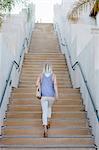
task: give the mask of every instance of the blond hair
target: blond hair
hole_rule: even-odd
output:
[[[48,63],[46,63],[45,65],[44,63],[43,72],[44,73],[52,73],[53,72],[52,69],[52,65]]]

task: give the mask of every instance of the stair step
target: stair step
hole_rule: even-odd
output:
[[[23,76],[21,74],[21,81],[22,79],[35,80],[36,82],[38,75],[39,77],[39,73],[37,76],[34,74],[35,75],[27,74]],[[68,74],[65,74],[65,79],[64,77],[63,79],[64,76],[59,76],[58,74],[57,78],[56,76],[57,80],[61,80],[62,82],[62,80],[66,81],[68,79],[69,80],[70,79]]]
[[[61,90],[63,89],[58,89],[59,93],[59,97],[68,96],[74,96],[75,98],[76,95],[80,97],[81,97],[80,93],[78,91],[68,90],[63,90],[65,89]],[[35,93],[36,89],[36,87],[31,88],[33,89],[29,88],[28,89],[22,88],[15,89],[17,88],[13,89],[12,94],[12,95],[15,94],[20,94],[18,95],[26,93],[24,94],[31,94]],[[69,88],[68,87],[68,89],[69,89]]]
[[[21,78],[22,79],[26,78],[27,79],[31,80],[31,79],[36,81],[38,76],[40,75],[42,71],[39,71],[38,73],[34,71],[35,72],[26,72],[22,71]],[[68,74],[66,72],[61,76],[57,73],[55,72],[57,80],[57,82],[61,82],[60,81],[62,82],[68,80],[70,80],[70,78]],[[23,76],[22,77],[22,75],[23,75]],[[65,77],[65,78],[64,79],[64,77]]]
[[[32,68],[36,68],[37,69],[41,67],[41,63],[40,65],[38,64],[32,64],[28,65],[30,64],[26,64],[22,63],[24,64],[22,65],[24,69],[26,69],[30,68],[30,69]],[[59,64],[53,64],[52,68],[53,66],[53,69],[67,69],[67,67],[68,69],[67,64],[63,65]],[[43,66],[42,65],[42,67],[43,67]]]
[[[11,98],[33,98],[35,95],[35,93],[12,93]],[[70,94],[72,95],[68,94],[60,94],[59,97],[60,98],[62,99],[60,100],[69,98],[74,99],[79,99],[80,101],[80,95],[78,94]],[[36,90],[35,89],[35,91],[36,91]]]
[[[50,49],[50,52],[56,52],[57,51],[59,53],[61,52],[59,51],[60,49],[59,49],[59,46],[56,46],[56,44],[49,47],[49,45],[45,46],[45,43],[42,43],[41,46],[37,46],[37,44],[34,45],[31,45],[31,46],[29,50],[29,52],[34,54],[34,53],[37,53],[38,52],[38,53],[45,53],[45,52],[48,53]],[[33,49],[33,52],[32,52]],[[33,41],[34,42],[34,41]],[[42,47],[41,46],[42,46]]]
[[[17,126],[22,127],[20,126],[25,127],[25,126],[28,127],[32,127],[30,126],[37,127],[41,127],[41,120],[39,119],[40,120],[26,119],[22,120],[18,119],[14,120],[16,119],[12,120],[13,119],[7,119],[4,123],[4,125],[10,127],[8,128],[12,128],[12,126],[19,127]],[[88,123],[84,120],[76,120],[78,121],[70,120],[62,120],[58,119],[60,120],[51,119],[51,125],[52,129],[54,127],[62,127],[60,128],[67,127],[79,127],[83,128],[84,127],[88,127]]]
[[[53,117],[52,115],[53,119],[57,118],[55,119],[63,118],[61,119],[70,118],[68,119],[73,118],[78,119],[82,119],[86,118],[86,113],[84,112],[67,112],[65,113],[61,112],[63,113],[59,112],[55,113],[57,112],[53,113]],[[32,112],[34,113],[28,112],[11,112],[13,113],[9,112],[7,114],[7,118],[23,118],[21,119],[26,118],[32,119],[33,118],[39,118],[37,119],[41,118],[41,112]]]
[[[28,98],[24,99],[26,98],[21,99],[19,98],[17,99],[13,99],[13,101],[11,101],[11,105],[12,104],[16,105],[14,104],[19,105],[30,105],[39,104],[40,105],[41,101],[40,103],[40,99],[39,101],[36,97],[35,100],[31,99],[31,100]],[[67,100],[57,100],[56,104],[59,105],[77,105],[81,106],[81,102],[77,100],[73,100],[69,99]],[[37,100],[36,101],[36,99],[37,99]]]
[[[60,60],[60,59],[56,59],[56,58],[38,59],[37,57],[36,59],[33,58],[30,58],[30,59],[24,59],[24,63],[23,63],[23,66],[29,65],[29,64],[34,66],[42,66],[43,67],[46,62],[49,62],[52,66],[54,70],[54,67],[60,68],[61,66],[64,68],[64,67],[66,68],[67,67],[68,68],[66,60],[63,58],[63,60],[62,59]],[[51,57],[51,55],[48,56]],[[36,60],[34,61],[34,60]],[[28,63],[30,63],[28,64]],[[53,66],[55,66],[53,67]],[[38,60],[38,61],[37,61]]]
[[[37,78],[39,74],[36,73],[32,75],[33,74],[29,74],[21,73],[21,76],[26,77],[31,77],[35,78],[36,77]],[[61,74],[57,74],[57,80],[60,79],[64,78],[65,80],[65,77],[69,77],[68,73],[67,73],[60,75]],[[41,72],[40,71],[40,73],[41,73]]]
[[[82,104],[82,100],[78,97],[73,97],[72,95],[70,96],[66,95],[68,96],[63,95],[61,96],[56,100],[58,101],[55,101],[55,104],[61,104],[65,105],[63,104],[77,105]],[[32,100],[35,104],[37,101],[37,103],[41,101],[39,100],[37,100],[39,99],[35,97],[35,94],[32,94],[32,97],[27,97],[29,96],[25,97],[26,93],[25,95],[22,96],[24,97],[20,96],[21,92],[18,97],[15,97],[16,95],[10,98],[11,101],[13,98],[13,101],[18,100],[23,100],[27,101],[31,103]]]
[[[56,75],[56,77],[63,77],[61,76],[65,77],[63,76],[69,76],[68,73],[68,69],[63,70],[65,71],[59,70],[54,70],[54,72]],[[30,71],[28,71],[22,70],[22,74],[27,74],[25,75],[29,74],[32,74],[37,75],[41,74],[41,73],[43,69],[41,68],[38,70],[37,71],[34,67],[34,70]]]
[[[26,77],[31,77],[35,78],[36,77],[37,79],[38,75],[42,72],[39,72],[39,74],[37,73],[30,74],[28,73],[23,73],[22,71],[21,76]],[[61,74],[56,74],[57,80],[59,79],[63,79],[61,78],[65,79],[65,77],[69,77],[68,73],[67,73],[60,75]]]
[[[89,148],[87,147],[91,148],[94,147],[94,144],[92,139],[90,138],[82,138],[84,139],[80,138],[4,138],[2,139],[1,139],[0,143],[1,147],[7,146],[18,147],[29,147],[27,148],[32,147],[47,147],[45,148],[50,147],[51,149],[51,147],[55,148],[54,147],[60,148],[58,147],[62,148],[61,147],[73,148],[71,147],[76,148],[87,148],[85,147]]]
[[[72,86],[70,82],[69,82],[64,85],[60,84],[62,85],[58,85],[59,88],[71,88]],[[31,88],[36,86],[34,85],[29,85],[23,84],[19,84],[19,88],[29,88],[30,87]]]
[[[35,66],[30,68],[29,66],[28,68],[24,67],[23,66],[22,71],[27,72],[38,72],[43,69],[40,67]],[[66,71],[69,69],[67,68],[54,68],[53,71],[55,72],[59,72],[59,73],[63,71],[63,70]]]
[[[10,113],[12,111],[27,111],[25,112],[29,111],[33,111],[31,112],[37,111],[41,111],[41,106],[37,105],[22,105],[24,106],[18,105],[10,105],[9,109]],[[53,112],[59,112],[57,111],[61,112],[74,111],[82,111],[85,109],[83,107],[75,106],[65,106],[64,108],[64,105],[62,106],[63,105],[59,106],[55,105],[53,108]]]
[[[43,65],[39,64],[35,64],[31,63],[33,64],[25,64],[21,65],[23,66],[23,69],[29,69],[33,68],[40,69],[38,68],[42,69],[43,67]],[[54,64],[52,65],[53,69],[57,69],[55,70],[60,69],[68,69],[67,65],[66,64],[64,65],[58,64]]]
[[[24,64],[23,65],[25,69],[26,66],[32,66],[32,69],[33,67],[36,67],[37,70],[38,68],[43,69],[43,66],[44,66],[45,62],[43,62],[39,60],[38,62],[35,62],[35,61],[28,61],[28,60],[24,60]],[[50,62],[53,68],[53,69],[58,69],[58,68],[61,69],[61,67],[67,69],[68,68],[67,65],[65,61],[62,62],[62,61],[59,61],[57,60],[57,61],[54,61],[52,62],[52,61]],[[41,67],[41,68],[40,67]]]
[[[36,82],[37,78],[36,76],[34,81],[34,76],[33,78],[31,77],[32,78],[25,77],[21,77],[20,79],[20,83],[29,84],[29,83],[33,84],[34,87],[34,83],[36,86]],[[58,79],[57,83],[58,85],[58,87],[63,84],[71,83],[70,79],[68,78],[66,79],[62,79],[64,80]]]
[[[66,80],[59,80],[57,81],[58,85],[59,86],[63,84],[71,83],[69,79],[68,80],[64,79]],[[31,84],[29,83],[34,84],[36,84],[36,80],[34,81],[33,79],[32,83],[28,81],[22,80],[21,79],[20,84]]]
[[[36,84],[36,81],[34,80],[30,81],[32,80],[29,81],[25,80],[20,80],[20,84]],[[58,85],[66,84],[67,83],[71,81],[69,81],[65,79],[66,80],[59,80],[57,81]]]
[[[43,68],[44,63],[45,65],[46,59],[45,62],[37,61],[33,62],[29,61],[31,62],[28,61],[25,61],[23,64],[23,66],[42,66]],[[62,62],[59,62],[58,60],[56,61],[52,61],[50,62],[53,67],[54,69],[54,67],[58,67],[58,68],[62,67],[64,67],[62,68],[67,67],[67,65],[66,61]],[[51,56],[50,55],[50,57],[51,57]]]
[[[64,64],[65,67],[66,61],[65,63],[65,59],[60,59],[58,58],[57,60],[57,57],[53,57],[51,58],[50,54],[49,57],[43,58],[39,57],[38,59],[38,57],[31,59],[33,58],[29,59],[31,58],[27,59],[24,59],[24,62],[30,62],[31,64],[31,62],[35,64],[41,63],[42,62],[46,63],[46,61],[51,63],[52,65],[55,64]]]
[[[60,57],[62,58],[55,56],[51,56],[51,58],[49,54],[49,56],[40,56],[42,55],[38,56],[34,55],[36,56],[32,57],[34,56],[30,57],[26,57],[25,56],[24,61],[28,61],[31,62],[32,61],[33,62],[38,60],[39,61],[45,61],[43,60],[48,59],[50,61],[55,62],[59,61],[60,62],[65,62],[65,61],[64,57]]]
[[[29,87],[25,88],[19,87],[21,88],[17,87],[19,88],[13,88],[13,92],[15,89],[15,91],[28,90],[32,90],[33,89],[34,91],[36,87]],[[59,94],[60,92],[64,93],[68,93],[65,91],[69,91],[67,90],[69,89],[73,89],[74,88],[69,87],[71,88],[67,87],[69,88],[62,87],[64,88],[59,88],[58,86]],[[79,90],[77,91],[79,94]],[[76,92],[74,89],[73,91],[74,92],[75,91]],[[72,90],[71,90],[71,94],[72,92]]]
[[[56,62],[57,60],[61,62],[64,62],[65,60],[63,55],[55,55],[57,56],[53,55],[51,57],[50,53],[48,57],[48,55],[38,55],[26,56],[25,54],[24,60],[28,60],[31,61],[29,60],[34,61],[35,60],[36,62],[38,58],[38,61],[46,59],[53,61],[51,62]]]
[[[86,129],[82,128],[53,128],[51,127],[48,131],[49,138],[50,137],[69,137],[73,136],[78,137],[76,136],[83,137],[91,137],[90,130],[85,128]],[[38,137],[42,137],[43,133],[43,127],[38,127],[40,128],[34,127],[28,127],[30,128],[26,127],[22,128],[24,127],[11,128],[7,128],[7,126],[5,130],[2,130],[2,135],[7,136],[11,135],[12,136],[29,136]]]
[[[51,57],[55,56],[59,57],[63,57],[65,56],[61,53],[58,54],[57,52],[53,53],[55,52],[51,53],[52,52],[46,53],[41,54],[43,53],[38,54],[40,53],[36,53],[34,54],[29,52],[29,53],[26,54],[25,57],[29,57],[42,56],[49,56],[50,54]]]
[[[66,93],[67,95],[67,93],[71,95],[74,94],[80,94],[79,91],[79,89],[67,88],[60,88],[62,89],[58,89],[60,95],[60,93]],[[14,88],[13,91],[13,93],[22,93],[20,92],[25,93],[31,93],[35,92],[35,88],[27,88],[29,89],[21,88]]]
[[[28,74],[35,73],[33,74],[37,73],[41,73],[39,72],[42,71],[42,68],[38,69],[32,68],[34,69],[28,70],[30,69],[22,69],[22,72],[27,74],[28,72]],[[61,69],[56,69],[58,70],[55,69],[53,70],[55,74],[63,74],[61,73],[65,74],[67,74],[65,73],[69,70],[68,69],[64,69],[64,71]]]

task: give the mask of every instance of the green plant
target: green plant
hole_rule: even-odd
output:
[[[5,13],[6,15],[6,12],[10,12],[15,2],[15,0],[0,0],[0,27],[1,25],[3,21],[2,20]]]
[[[15,1],[13,0],[0,0],[0,11],[2,12],[11,11],[12,6],[13,6]]]
[[[71,10],[71,12],[70,10],[67,16],[69,20],[76,21],[79,19],[80,14],[84,9],[86,7],[89,5],[93,7],[94,7],[94,12],[96,12],[96,8],[98,13],[99,9],[99,0],[77,0],[74,4],[74,6]],[[96,2],[97,5],[95,5]]]
[[[22,4],[23,5],[27,8],[28,8],[27,11],[27,20],[28,22],[31,17],[31,11],[32,11],[30,6],[28,7],[28,4],[29,0],[0,0],[0,27],[3,21],[3,18],[6,13],[10,12],[12,8],[15,4],[16,3]]]

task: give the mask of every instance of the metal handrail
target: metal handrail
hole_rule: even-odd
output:
[[[28,40],[29,39],[25,38],[22,49],[19,60],[18,64],[20,65],[21,59],[22,56],[25,48],[25,42],[27,46],[28,44]]]
[[[71,57],[68,46],[66,42],[66,39],[64,38],[65,43],[62,42],[62,40],[60,30],[58,24],[56,23],[58,30],[59,35],[60,37],[61,43],[60,44],[65,47],[66,45],[68,53],[68,54],[70,61],[71,66],[73,66]]]
[[[73,65],[71,57],[69,50],[69,48],[66,42],[66,39],[64,39],[65,43],[64,45],[66,46],[69,58],[71,66],[72,68]]]
[[[15,60],[12,62],[12,64],[11,69],[10,69],[8,77],[6,81],[6,84],[5,84],[2,96],[1,95],[0,108],[1,108],[3,101],[4,96],[6,92],[6,91],[10,78],[14,65],[18,66],[15,68],[18,69],[20,65],[21,59],[22,56],[25,48],[25,41],[26,43],[26,40],[28,45],[28,40],[29,39],[25,38],[22,50],[20,56],[18,64]]]
[[[76,70],[73,68],[77,65],[78,65],[80,70],[85,84],[89,95],[94,109],[96,116],[98,120],[99,123],[99,119],[98,110],[96,108],[92,95],[89,87],[87,83],[87,81],[81,67],[80,63],[77,61],[72,67],[73,70]]]
[[[75,70],[75,66],[78,65],[81,73],[86,87],[91,100],[92,106],[93,104],[94,111],[96,115],[96,116],[99,123],[99,119],[98,110],[96,108],[92,95],[89,87],[87,83],[87,81],[84,74],[81,66],[79,62],[77,60],[73,65],[72,61],[70,51],[66,41],[66,39],[64,39],[65,43],[62,42],[62,37],[61,39],[61,45],[65,47],[66,46],[69,58],[71,67],[73,70],[74,71]],[[61,38],[61,33],[60,33],[58,25],[57,25],[60,36]]]
[[[77,61],[72,65],[71,55],[70,54],[68,46],[66,43],[66,38],[65,40],[65,44],[63,44],[67,47],[67,51],[69,56],[71,66],[74,72],[75,68],[75,66],[78,65],[83,78],[85,84],[89,95],[94,109],[98,122],[99,122],[99,118],[98,111],[96,108],[92,95],[89,87],[87,83],[87,81],[84,74],[81,66],[79,62]]]

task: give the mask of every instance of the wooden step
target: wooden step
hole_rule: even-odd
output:
[[[69,82],[70,84],[70,80],[68,79],[63,80],[59,79],[61,80],[58,79],[57,81],[58,85],[60,85],[65,84]],[[28,81],[22,80],[21,79],[20,84],[35,84],[36,82],[34,79],[32,82],[32,83]]]
[[[28,80],[25,79],[27,78],[20,80],[20,84],[22,81],[23,83],[25,82],[28,83],[26,84],[31,83],[31,81],[30,83],[31,79],[33,84],[33,82],[36,83],[37,77],[35,81],[34,78],[28,78]],[[68,81],[70,82],[70,79],[68,78],[66,79],[57,79],[57,83],[61,84],[65,82],[69,82]],[[30,80],[30,81],[29,81],[29,80]]]
[[[32,62],[36,62],[38,59],[38,62],[43,61],[45,60],[45,64],[47,59],[47,63],[49,61],[53,63],[54,62],[58,62],[58,63],[62,62],[66,62],[65,61],[64,57],[60,57],[62,58],[55,56],[54,57],[50,55],[48,57],[44,56],[37,56],[33,55],[35,56],[33,57],[24,58],[24,61]]]
[[[33,112],[37,111],[41,111],[41,106],[39,105],[22,105],[24,106],[16,105],[12,106],[14,105],[10,105],[9,109],[10,113],[12,111],[24,111],[28,112],[29,111]],[[59,105],[55,105],[53,108],[53,112],[59,112],[57,111],[62,112],[66,112],[71,111],[69,112],[74,111],[83,111],[84,109],[84,107],[80,107],[79,105],[77,106],[71,105],[73,106],[69,105],[71,106],[68,105],[68,107],[63,105],[57,106]]]
[[[24,61],[24,65],[26,66],[30,66],[34,67],[35,66],[39,66],[40,68],[40,65],[43,70],[43,67],[47,60],[44,61],[39,61],[37,62],[33,61],[35,62],[31,61]],[[66,62],[61,62],[57,61],[53,62],[51,61],[50,63],[52,64],[53,70],[56,66],[57,68],[62,66],[62,67],[66,66],[67,69]]]
[[[59,64],[64,64],[65,67],[66,62],[64,58],[50,57],[50,55],[47,59],[47,57],[43,58],[40,56],[41,57],[30,58],[26,58],[25,57],[24,62],[28,62],[32,63],[36,64],[34,63],[38,64],[40,62],[44,62],[44,65],[47,61],[48,62],[53,65],[54,64],[58,65]],[[38,60],[38,61],[37,62],[37,60]]]
[[[78,128],[82,127],[81,128],[87,127],[88,129],[88,122],[87,124],[86,120],[81,119],[76,121],[77,120],[69,120],[71,119],[67,120],[63,120],[61,119],[55,120],[51,119],[51,126],[52,128],[55,127],[53,128],[58,127],[62,127],[60,128],[67,127],[80,127]],[[13,125],[14,126],[16,127],[21,126],[26,127],[24,126],[28,127],[32,127],[30,126],[35,127],[41,127],[41,119],[37,120],[30,119],[26,119],[22,120],[18,119],[14,120],[16,119],[8,119],[4,122],[4,126],[9,126],[11,129]]]
[[[37,79],[36,77],[34,81],[34,78],[21,78],[20,81],[20,83],[28,83],[26,84],[32,83],[33,84],[34,83],[35,84]],[[57,82],[59,84],[63,84],[67,82],[68,82],[69,79],[67,78],[68,79],[65,79],[61,80],[63,79],[58,79]],[[69,82],[70,82],[70,81],[69,80]]]
[[[44,52],[49,53],[49,49],[51,53],[52,52],[53,53],[54,51],[54,54],[57,50],[59,52],[60,49],[58,45],[57,47],[55,43],[55,46],[53,43],[53,45],[49,47],[49,45],[46,45],[46,47],[44,42],[39,46],[36,45],[39,43],[35,43],[35,45],[32,44],[29,50],[30,53],[46,53]],[[42,47],[41,48],[41,46],[42,46]]]
[[[36,70],[28,71],[22,70],[22,73],[27,74],[38,74],[38,75],[42,72],[42,68],[40,72],[40,70]],[[65,69],[64,71],[55,71],[53,72],[57,75],[58,74],[64,74],[65,75],[67,73]]]
[[[41,67],[42,69],[44,64],[36,63],[35,64],[31,63],[23,63],[22,67],[23,66],[25,68],[29,67],[29,68],[33,67],[31,68],[35,67],[38,68]],[[53,63],[55,64],[52,64],[53,69],[56,68],[68,68],[66,63],[65,65],[63,64],[56,63],[57,64]]]
[[[38,98],[32,99],[26,98],[28,99],[22,98],[24,99],[20,98],[22,99],[19,98],[17,99],[12,99],[14,100],[9,103],[12,103],[14,105],[32,105],[37,104],[35,105],[39,104],[39,106],[41,102],[39,101],[41,100],[36,99]],[[77,105],[81,106],[81,101],[68,99],[66,100],[57,100],[56,104],[59,105],[68,105],[66,106],[71,105]]]
[[[43,72],[41,71],[37,72],[35,72],[29,73],[23,72],[20,74],[24,77],[25,76],[33,76],[31,77],[35,76],[33,77],[39,77],[37,76]],[[56,73],[57,80],[59,76],[59,78],[64,78],[64,80],[66,76],[69,76],[68,72],[64,71],[66,72],[64,74]]]
[[[31,66],[31,70],[28,66],[28,68],[24,68],[23,67],[22,72],[31,73],[31,72],[34,73],[39,73],[43,71],[43,66],[42,68],[40,67],[37,68],[33,66],[32,68]],[[68,69],[69,68],[63,68],[65,69],[59,68],[54,68],[53,71],[55,74],[67,73]]]
[[[59,53],[61,54],[55,53],[44,53],[46,54],[42,53],[44,54],[34,53],[36,54],[31,53],[27,53],[26,55],[25,53],[25,58],[29,58],[33,59],[34,58],[35,60],[36,57],[43,58],[47,57],[50,58],[54,58],[59,59],[57,58],[61,59],[64,59],[65,58],[63,54]]]
[[[30,72],[32,73],[24,72],[22,70],[21,79],[26,78],[30,78],[34,79],[35,77],[35,83],[37,79],[37,77],[43,72],[37,72],[39,73],[35,72]],[[68,81],[66,82],[70,81],[70,78],[66,72],[61,76],[59,75],[61,74],[56,73],[57,82],[59,82]],[[66,77],[66,78],[65,79],[65,77]]]
[[[30,57],[29,56],[31,57],[40,56],[49,56],[49,54],[52,58],[52,56],[63,57],[64,57],[64,54],[60,53],[62,52],[58,53],[57,51],[52,53],[51,52],[47,53],[33,53],[35,54],[28,52],[30,53],[25,54],[26,57]]]
[[[72,136],[79,137],[91,137],[90,130],[86,128],[85,129],[83,128],[68,128],[70,127],[66,128],[65,127],[63,128],[53,128],[51,127],[48,131],[49,138],[50,137],[62,137],[60,138],[65,137],[72,137],[70,136],[74,137]],[[2,135],[9,136],[15,136],[13,137],[18,136],[27,136],[25,137],[30,136],[37,137],[41,138],[43,134],[43,128],[42,126],[38,128],[36,127],[28,127],[30,128],[26,127],[24,127],[20,128],[22,127],[18,128],[20,127],[10,128],[6,127],[6,129],[4,130],[2,130]]]
[[[31,69],[32,70],[36,70],[38,71],[41,70],[39,71],[43,70],[43,66],[41,65],[35,65],[31,64],[27,64],[25,65],[24,65],[22,69],[27,70]],[[56,65],[58,66],[54,65],[53,66],[53,71],[56,70],[56,71],[59,70],[68,70],[68,67],[60,65],[61,66]]]
[[[28,68],[30,67],[26,68],[25,67],[21,70],[24,72],[30,72],[28,73],[33,72],[38,72],[36,73],[40,72],[41,69],[41,71],[44,70],[40,67],[36,68],[38,67],[34,67]],[[54,73],[60,73],[65,72],[69,69],[67,68],[63,68],[65,69],[61,68],[55,68],[53,69]]]
[[[36,60],[40,61],[46,59],[52,60],[53,61],[57,61],[57,59],[60,63],[60,61],[63,62],[64,62],[64,56],[60,56],[60,55],[53,56],[52,54],[51,58],[49,54],[49,56],[47,55],[48,56],[42,55],[37,56],[39,55],[35,55],[34,57],[32,56],[24,57],[24,60],[31,61],[35,61],[33,60],[38,61]]]
[[[90,138],[53,138],[55,139],[51,138],[4,138],[0,140],[0,143],[1,147],[13,146],[16,147],[36,147],[34,148],[38,147],[36,148],[40,147],[44,147],[48,148],[47,147],[51,148],[51,147],[55,148],[53,147],[60,148],[58,147],[62,148],[61,147],[73,148],[71,147],[76,148],[89,148],[87,147],[92,148],[94,148],[94,143],[92,139]]]
[[[65,88],[61,89],[63,88],[59,89],[58,88],[59,94],[62,93],[67,94],[67,93],[71,95],[74,94],[80,94],[79,91],[79,89],[67,88]],[[35,92],[35,88],[27,88],[29,89],[21,88],[14,88],[12,92],[15,93],[31,93]]]
[[[58,86],[59,88],[71,88],[72,86],[71,83],[66,83],[65,85],[60,85]],[[33,85],[26,85],[26,84],[21,84],[21,85],[19,85],[19,88],[32,88],[33,87]],[[36,86],[34,85],[34,86]]]
[[[31,70],[28,66],[28,68],[23,68],[22,70],[23,72],[27,72],[32,73],[30,72],[38,73],[43,71],[43,67],[39,67],[37,68],[33,66],[32,68],[31,66]],[[63,68],[65,69],[59,68],[55,68],[54,67],[53,72],[57,74],[66,73],[68,72],[68,68]]]
[[[25,92],[27,93],[12,93],[11,98],[33,98],[34,95],[35,97],[35,93],[31,92],[33,93],[29,93]],[[68,98],[77,99],[75,98],[80,99],[81,98],[80,94],[77,94],[73,93],[75,94],[71,93],[73,94],[65,93],[59,93],[59,98],[63,99],[64,97],[64,99]],[[36,92],[36,89],[35,90]]]
[[[22,73],[20,79],[25,79],[23,78],[27,79],[31,79],[36,81],[38,76],[40,76],[38,75],[42,73],[40,71],[39,74],[35,75],[36,74],[30,75],[32,74],[23,74],[23,75],[22,77]],[[66,72],[64,76],[63,74],[62,76],[58,74],[56,76],[57,80],[69,80],[70,78],[68,74]]]
[[[35,95],[35,93],[12,93],[11,99],[12,98],[33,98]],[[72,95],[68,94],[61,94],[60,92],[59,97],[60,98],[62,99],[60,100],[65,99],[69,99],[67,98],[74,99],[80,99],[80,95],[78,94],[70,94]]]
[[[84,112],[72,112],[60,113],[62,112],[58,113],[60,112],[55,113],[57,112],[53,113],[52,118],[55,119],[59,119],[60,118],[65,119],[70,118],[68,119],[73,118],[78,119],[82,119],[86,118],[86,113]],[[28,112],[14,112],[12,113],[8,112],[7,115],[8,118],[25,118],[23,119],[29,118],[30,119],[35,118],[33,119],[38,118],[38,119],[41,118],[41,113],[37,112],[32,112],[34,113]]]

